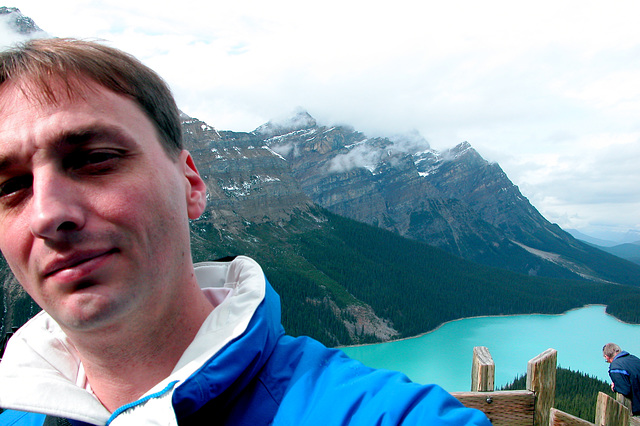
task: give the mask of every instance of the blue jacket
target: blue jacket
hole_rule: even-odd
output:
[[[82,421],[76,424],[142,425],[206,424],[255,425],[386,425],[409,424],[444,425],[491,425],[483,413],[463,406],[439,386],[412,383],[401,373],[370,368],[348,357],[340,350],[327,348],[311,338],[286,336],[280,322],[280,305],[278,296],[265,279],[259,265],[245,257],[239,257],[230,262],[209,262],[198,267],[196,271],[200,285],[222,290],[214,298],[218,301],[217,314],[208,319],[169,377],[137,401],[109,414],[88,391],[79,376],[57,371],[54,376],[66,376],[67,383],[58,383],[56,389],[45,394],[37,388],[54,381],[48,379],[49,371],[38,372],[35,376],[44,376],[44,381],[30,376],[25,381],[16,369],[27,369],[41,352],[27,356],[26,341],[34,335],[21,329],[11,340],[0,367],[0,406],[14,409],[0,415],[0,424],[42,424],[45,416],[14,410],[37,412]],[[22,328],[44,327],[59,340],[65,337],[57,334],[56,325],[43,313]],[[55,354],[52,362],[38,364],[37,369],[63,364]],[[12,423],[17,416],[23,416],[18,423]],[[38,394],[47,402],[40,405]]]
[[[625,351],[621,351],[614,359],[611,363],[609,369],[609,374],[613,382],[615,391],[622,394],[631,399],[632,403],[632,409],[633,415],[640,415],[640,360],[636,356],[632,355]]]

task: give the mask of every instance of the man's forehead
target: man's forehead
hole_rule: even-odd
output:
[[[26,99],[34,105],[44,106],[45,105],[59,105],[63,103],[85,98],[89,95],[105,91],[106,88],[94,81],[86,77],[71,75],[53,75],[43,78],[34,78],[27,76],[20,77],[6,82],[0,85],[0,114],[3,114],[20,100]]]
[[[114,103],[121,96],[95,83],[83,82],[74,87],[73,91],[67,90],[67,82],[56,82],[47,88],[53,89],[52,95],[40,90],[40,86],[30,81],[13,82],[0,86],[0,162],[6,166],[9,161],[15,163],[18,157],[30,157],[44,147],[55,150],[63,142],[73,141],[86,134],[99,132],[117,134],[117,123],[105,123],[96,112],[100,109],[119,110]],[[98,104],[92,105],[90,98],[99,99]],[[73,116],[72,122],[67,121]]]

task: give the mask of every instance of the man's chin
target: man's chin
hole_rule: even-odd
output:
[[[77,332],[96,331],[102,329],[111,329],[117,326],[119,317],[123,309],[123,303],[117,303],[112,300],[105,300],[104,295],[86,294],[74,294],[68,302],[63,312],[58,313],[59,318],[58,323],[70,332]],[[86,287],[91,288],[92,286]]]

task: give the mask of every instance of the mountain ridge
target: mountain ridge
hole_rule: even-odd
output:
[[[196,262],[245,253],[257,259],[263,266],[265,273],[283,299],[283,323],[290,334],[310,335],[330,346],[385,341],[424,333],[447,321],[468,316],[543,312],[556,314],[587,303],[607,303],[628,293],[640,296],[639,289],[570,280],[557,281],[517,274],[472,263],[421,242],[407,239],[396,233],[337,216],[317,206],[303,190],[285,158],[254,134],[220,131],[199,120],[183,115],[183,133],[186,147],[190,149],[208,189],[208,205],[202,217],[191,222],[193,255]],[[3,274],[6,285],[2,289],[3,316],[0,325],[6,330],[11,326],[18,326],[38,310],[5,268]],[[400,164],[410,165],[404,156],[404,163],[389,165],[394,172]],[[413,290],[398,292],[394,289],[408,285]],[[397,183],[402,187],[404,175],[400,172]]]
[[[252,132],[290,163],[294,177],[298,180],[303,191],[317,204],[337,214],[392,231],[406,237],[426,242],[469,260],[526,274],[620,282],[637,285],[640,271],[611,257],[605,261],[633,270],[631,280],[596,261],[602,253],[576,239],[556,225],[547,221],[508,178],[497,163],[487,162],[467,141],[443,152],[434,151],[419,135],[412,135],[413,144],[402,144],[389,138],[370,138],[348,126],[322,126],[305,111],[300,111],[283,123],[266,123]],[[414,150],[407,153],[407,145]]]

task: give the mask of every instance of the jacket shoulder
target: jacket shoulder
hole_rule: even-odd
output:
[[[44,414],[26,412],[11,410],[6,410],[0,414],[0,426],[10,426],[14,425],[27,426],[42,426],[46,417]]]
[[[287,365],[289,382],[282,391],[282,399],[273,424],[343,424],[345,419],[350,419],[350,424],[359,425],[408,423],[413,424],[463,425],[491,425],[485,415],[480,411],[464,407],[459,401],[437,385],[421,385],[410,381],[404,374],[390,370],[374,369],[348,357],[340,350],[327,348],[310,338],[292,338],[286,335],[272,360],[279,364],[277,370],[281,375],[283,366]]]

